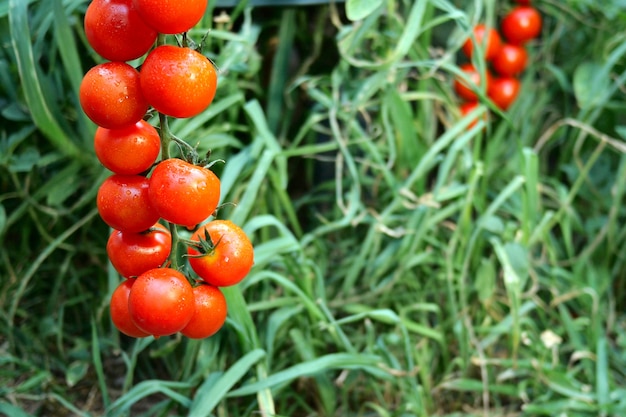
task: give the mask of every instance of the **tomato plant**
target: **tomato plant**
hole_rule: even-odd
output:
[[[102,183],[98,191],[96,201],[99,213],[104,222],[114,229],[126,232],[141,232],[147,230],[158,221],[159,215],[153,207],[148,194],[149,183],[147,178],[137,175],[127,175],[113,174]]]
[[[529,6],[518,6],[506,15],[501,22],[501,28],[503,35],[510,43],[517,44],[523,44],[539,36],[542,25],[542,19],[540,14],[537,9]]]
[[[137,327],[132,320],[129,310],[129,294],[136,279],[129,279],[121,282],[112,294],[110,302],[110,314],[112,322],[119,331],[129,336],[139,338],[149,336],[149,333],[145,332]]]
[[[131,0],[93,0],[89,5],[85,13],[84,22],[85,35],[89,43],[98,54],[110,61],[126,61],[138,58],[147,53],[157,39],[157,32],[144,22]]]
[[[220,199],[220,180],[209,168],[188,162],[201,159],[195,149],[170,133],[168,117],[191,117],[205,110],[213,100],[217,86],[217,73],[211,61],[199,52],[186,46],[194,43],[185,35],[182,40],[183,47],[168,45],[163,34],[175,34],[187,31],[201,19],[207,6],[207,0],[164,1],[160,0],[93,0],[87,8],[84,21],[86,38],[96,53],[111,61],[91,68],[84,76],[79,89],[80,104],[87,116],[98,125],[94,138],[94,150],[101,164],[114,173],[99,186],[96,204],[101,217],[113,230],[107,242],[106,251],[112,266],[126,279],[115,289],[111,302],[111,317],[116,327],[125,334],[137,337],[170,335],[181,331],[190,338],[203,338],[212,335],[225,323],[227,311],[226,301],[219,288],[204,283],[194,288],[179,270],[183,258],[174,250],[181,242],[175,225],[192,228],[214,214]],[[232,285],[246,275],[253,262],[252,246],[242,230],[228,222],[231,232],[222,232],[214,245],[208,232],[202,242],[211,252],[198,252],[205,263],[218,265],[229,276],[220,278],[223,285]],[[159,131],[143,119],[151,105],[159,114]],[[171,140],[184,147],[183,160],[169,156]],[[125,62],[146,55],[139,71]],[[158,223],[162,216],[169,229]],[[160,45],[151,50],[158,37]],[[160,154],[163,160],[155,163]]]
[[[179,118],[191,117],[198,114],[207,108],[214,98],[217,85],[217,74],[213,65],[207,58],[198,52],[189,48],[169,45],[163,45],[156,48],[149,53],[141,68],[141,87],[143,94],[149,103],[158,111],[167,115]]]
[[[485,83],[488,90],[492,77],[488,70],[485,71],[485,80],[483,80],[479,71],[471,64],[463,64],[460,68],[465,74],[472,84],[468,85],[466,81],[460,78],[456,78],[454,81],[454,86],[455,90],[459,96],[468,101],[476,101],[478,98],[476,91],[481,84]]]
[[[501,38],[497,31],[493,28],[487,29],[486,25],[480,24],[474,28],[473,33],[475,41],[477,44],[482,46],[484,57],[485,60],[490,61],[498,52],[501,45]],[[472,57],[474,48],[474,43],[470,36],[463,45],[462,49],[466,56]]]
[[[171,251],[171,235],[168,229],[157,223],[149,229],[145,231],[137,233],[114,230],[110,235],[106,247],[107,254],[114,268],[124,277],[135,277],[140,275],[145,271],[162,266],[166,261]]]
[[[193,292],[195,301],[195,311],[190,321],[180,332],[185,336],[195,339],[200,339],[212,336],[222,327],[225,322],[227,315],[227,305],[225,297],[219,288],[205,284],[201,284],[193,288]]]
[[[162,0],[133,0],[134,4],[137,8],[142,17],[148,24],[159,32],[165,34],[174,34],[187,31],[199,22],[203,15],[207,6],[207,0],[164,1]]]
[[[497,78],[492,81],[488,94],[489,98],[502,110],[506,110],[516,99],[520,89],[520,81],[513,77],[500,77],[502,78]]]
[[[159,163],[152,172],[149,182],[149,196],[153,206],[162,218],[171,223],[192,227],[208,218],[216,210],[220,197],[220,182],[218,178],[210,169],[195,165],[177,158],[170,158]]]
[[[519,74],[525,69],[528,57],[526,50],[523,46],[519,45],[504,43],[493,59],[492,62],[493,69],[501,76],[513,76]]]
[[[148,108],[148,104],[141,92],[139,73],[135,68],[123,62],[107,62],[91,68],[85,75],[80,85],[79,94],[80,103],[86,115],[97,125],[109,129],[125,127],[136,123],[143,118]]]
[[[137,277],[131,289],[128,302],[131,319],[136,326],[145,332],[155,336],[164,336],[176,333],[183,329],[190,322],[195,310],[195,303],[193,289],[186,277],[179,271],[169,268],[156,268],[147,271]]]
[[[254,262],[253,246],[244,231],[238,226],[227,220],[214,220],[205,224],[195,231],[191,237],[187,252],[190,265],[200,278],[212,285],[219,286],[228,286],[237,284],[247,275]]]
[[[98,127],[94,138],[94,150],[100,162],[108,169],[115,173],[129,175],[142,173],[152,166],[159,154],[161,145],[160,138],[156,129],[143,119],[136,123],[119,129],[109,129]]]

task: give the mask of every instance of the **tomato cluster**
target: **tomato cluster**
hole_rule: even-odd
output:
[[[207,6],[207,0],[172,1],[166,0],[93,0],[87,8],[84,23],[86,37],[93,49],[107,61],[92,68],[85,74],[79,90],[80,103],[85,113],[97,126],[94,141],[94,149],[99,162],[113,173],[99,187],[96,204],[102,220],[113,229],[107,242],[106,251],[112,265],[124,279],[111,295],[110,308],[112,322],[124,334],[135,337],[172,335],[179,332],[190,338],[205,338],[217,332],[225,322],[227,313],[226,299],[219,287],[235,285],[247,275],[254,261],[252,244],[242,229],[230,221],[213,219],[220,200],[220,181],[205,160],[201,160],[192,148],[186,149],[185,158],[170,157],[168,143],[172,139],[165,122],[158,130],[146,120],[151,108],[166,122],[167,117],[185,118],[197,115],[211,105],[217,86],[217,74],[211,61],[198,51],[186,46],[186,33],[182,45],[166,45],[166,34],[185,33],[201,19]],[[195,230],[188,240],[179,238],[178,227]],[[177,247],[186,243],[188,253],[179,257]],[[128,61],[142,59],[141,69],[134,68]]]
[[[480,45],[483,59],[490,64],[482,73],[471,63],[464,64],[460,68],[465,77],[459,77],[454,80],[455,91],[464,102],[460,108],[462,115],[469,114],[478,104],[477,87],[482,86],[488,97],[500,110],[507,110],[517,97],[520,87],[519,75],[525,69],[528,58],[525,43],[539,36],[542,25],[542,19],[538,10],[530,5],[528,0],[517,0],[519,4],[506,14],[500,24],[501,35],[496,29],[487,27],[483,24],[477,25],[473,30],[473,39],[469,37],[463,45],[462,50],[467,57],[471,59],[476,45]]]

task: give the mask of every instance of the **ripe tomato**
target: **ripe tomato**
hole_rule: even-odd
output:
[[[129,308],[129,295],[132,287],[135,281],[134,279],[127,279],[120,283],[113,293],[110,302],[110,315],[113,323],[118,330],[128,336],[139,338],[149,336],[149,333],[143,331],[136,326],[131,319]]]
[[[203,167],[197,166],[177,158],[170,158],[159,163],[152,172],[149,182],[149,198],[160,217],[171,223],[186,226],[191,228],[209,217],[216,210],[220,196],[220,179],[210,170]]]
[[[505,43],[503,44],[498,53],[493,59],[492,62],[493,69],[501,76],[513,76],[519,74],[525,69],[527,61],[527,54],[526,50],[523,46]]]
[[[149,182],[147,178],[137,175],[124,175],[114,174],[106,179],[99,188],[96,202],[99,213],[104,222],[114,229],[126,232],[141,232],[147,230],[159,220],[159,216],[151,204],[148,193]]]
[[[520,89],[520,82],[516,78],[510,77],[504,77],[500,78],[497,78],[492,81],[488,94],[489,98],[502,110],[506,110],[516,99]]]
[[[459,78],[455,79],[454,84],[455,90],[460,97],[468,101],[476,101],[478,97],[475,91],[482,82],[480,72],[471,64],[463,64],[460,68],[467,76],[472,81],[472,85],[465,84],[467,83]],[[488,90],[492,78],[490,73],[486,70],[485,75],[486,90]]]
[[[156,129],[146,121],[141,120],[137,123],[118,129],[109,129],[98,127],[94,138],[94,147],[96,155],[104,166],[115,173],[128,175],[139,174],[149,169],[158,157],[160,150],[160,138]]]
[[[195,303],[195,311],[190,321],[180,332],[185,336],[195,339],[202,339],[213,335],[222,327],[225,322],[227,315],[227,302],[221,290],[217,287],[205,284],[202,284],[193,288]]]
[[[538,37],[541,31],[542,23],[542,19],[540,14],[537,9],[529,6],[518,6],[505,16],[501,23],[501,29],[504,36],[510,43],[517,44],[523,44],[532,39]]]
[[[124,232],[118,230],[114,230],[109,237],[106,247],[107,254],[114,268],[124,277],[135,277],[140,275],[148,270],[162,266],[165,262],[170,254],[171,250],[171,235],[167,228],[156,222],[153,227],[143,232],[138,233]]]
[[[132,322],[140,329],[155,336],[164,336],[173,334],[183,329],[190,322],[195,310],[195,303],[193,289],[184,275],[176,270],[169,268],[157,268],[146,271],[137,278],[131,289],[128,302],[129,310]]]
[[[93,122],[99,126],[111,129],[120,128],[134,124],[143,118],[148,108],[148,104],[141,91],[138,71],[131,66],[123,62],[107,62],[93,67],[85,75],[80,85],[79,94],[80,103],[85,113]]]
[[[151,26],[159,32],[165,34],[175,34],[187,31],[197,24],[203,16],[207,5],[207,0],[180,0],[174,1],[152,0],[133,0],[134,4],[145,21]]]
[[[187,252],[190,265],[200,278],[214,286],[229,286],[237,284],[248,274],[254,262],[254,251],[250,240],[242,229],[230,221],[226,220],[214,220],[205,224],[195,231],[191,237],[191,241],[200,242],[197,246],[189,246]]]
[[[488,30],[484,24],[478,24],[473,31],[475,40],[477,44],[481,45],[484,52],[484,59],[488,61],[492,59],[497,54],[501,44],[501,40],[500,36],[496,30],[492,28]],[[465,42],[462,49],[466,56],[471,58],[473,53],[474,44],[470,36]]]
[[[143,94],[149,103],[158,111],[167,115],[179,118],[195,116],[207,108],[214,98],[217,86],[217,75],[213,64],[203,55],[189,48],[167,45],[163,45],[156,48],[149,53],[141,68],[141,87]]]
[[[138,58],[147,53],[156,40],[158,33],[143,21],[131,0],[93,0],[87,8],[84,20],[85,35],[89,43],[96,52],[104,58],[110,61],[126,61]]]

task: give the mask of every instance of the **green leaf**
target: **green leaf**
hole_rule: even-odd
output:
[[[0,239],[4,235],[6,227],[7,227],[7,216],[5,207],[1,204],[0,205]]]
[[[74,386],[85,376],[87,372],[89,367],[87,362],[81,361],[73,361],[69,366],[66,372],[65,378],[67,384],[70,388]]]
[[[9,22],[12,45],[15,55],[21,83],[30,112],[34,122],[49,140],[63,153],[69,156],[78,157],[82,154],[77,146],[63,130],[56,119],[43,91],[40,75],[34,56],[31,40],[31,31],[28,21],[28,2],[20,0],[9,0]]]
[[[34,417],[33,415],[28,413],[17,407],[8,403],[2,402],[0,402],[0,415],[4,415],[14,417]]]
[[[479,300],[484,303],[492,297],[495,291],[496,285],[496,269],[493,260],[489,259],[483,259],[477,271],[476,276],[475,285],[478,292]]]
[[[202,417],[209,416],[213,410],[222,400],[226,394],[249,370],[253,365],[265,356],[265,351],[260,349],[256,349],[249,352],[234,364],[224,374],[213,374],[207,378],[195,394],[191,407],[187,417]]]
[[[378,366],[382,360],[379,356],[366,354],[357,354],[335,353],[325,355],[310,361],[298,363],[298,364],[269,376],[264,380],[248,384],[228,394],[229,397],[235,397],[253,394],[263,389],[275,387],[282,384],[304,376],[312,376],[331,369],[361,369],[381,376],[382,372]]]
[[[352,21],[361,20],[365,18],[371,14],[379,7],[383,4],[383,0],[347,0],[345,8],[348,19]]]
[[[610,86],[611,80],[604,76],[606,70],[603,65],[595,62],[584,62],[576,68],[573,77],[573,82],[574,92],[578,106],[582,109],[589,109],[604,104],[604,97]]]

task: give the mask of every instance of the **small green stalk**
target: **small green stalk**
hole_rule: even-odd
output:
[[[161,159],[163,160],[171,158],[170,147],[173,136],[169,128],[167,116],[164,114],[159,112],[159,121],[160,127],[159,132],[161,143]],[[179,256],[178,256],[180,240],[176,225],[168,222],[168,227],[170,231],[172,241],[171,252],[168,258],[171,268],[178,269],[181,265]]]

